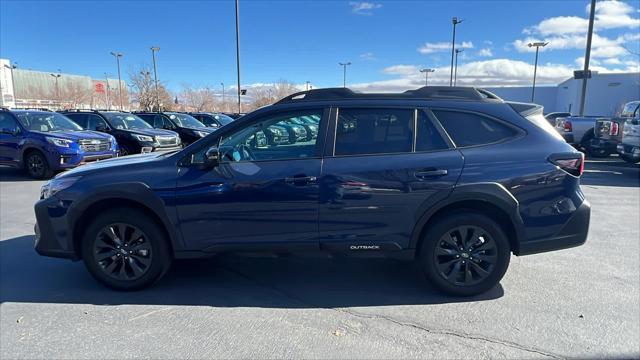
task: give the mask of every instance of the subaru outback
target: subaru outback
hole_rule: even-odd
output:
[[[459,87],[426,87],[397,94],[360,94],[347,89],[317,89],[294,94],[236,120],[179,152],[108,160],[67,172],[44,185],[35,210],[37,219],[35,247],[39,254],[84,261],[89,272],[99,281],[113,289],[132,290],[152,285],[167,272],[173,259],[196,258],[231,252],[265,252],[288,253],[316,251],[355,256],[382,256],[417,260],[427,277],[438,288],[449,294],[470,295],[481,293],[497,285],[507,270],[511,254],[525,255],[582,245],[587,236],[591,208],[580,187],[584,156],[568,145],[544,118],[539,105],[506,102],[482,89]],[[300,117],[318,118],[318,136],[290,143],[273,144],[257,141],[274,124]]]

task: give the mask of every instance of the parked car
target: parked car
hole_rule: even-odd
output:
[[[204,112],[190,112],[189,115],[190,115],[208,127],[219,128],[230,123],[234,121],[234,119],[222,113]]]
[[[185,147],[211,133],[214,129],[208,127],[190,115],[176,112],[134,112],[134,113],[156,129],[165,129],[173,131],[179,134],[182,142]]]
[[[25,169],[31,178],[44,179],[52,177],[55,172],[72,168],[87,162],[111,158],[117,155],[118,148],[115,140],[112,136],[92,131],[85,131],[79,126],[64,116],[55,112],[38,110],[11,110],[2,108],[0,112],[0,164]]]
[[[623,111],[623,115],[627,115],[624,125],[623,134],[621,139],[621,143],[617,145],[617,152],[620,154],[621,158],[630,163],[640,163],[640,101],[627,103]]]
[[[564,142],[544,118],[540,105],[506,102],[483,89],[432,86],[396,94],[359,94],[343,88],[310,90],[286,97],[275,104],[254,111],[179,152],[163,155],[150,154],[104,161],[70,171],[43,185],[41,200],[34,206],[37,220],[35,250],[42,255],[83,260],[91,275],[107,286],[125,291],[152,285],[168,271],[172,259],[195,258],[231,252],[292,252],[322,251],[350,256],[384,256],[417,260],[422,270],[437,287],[450,294],[467,295],[479,294],[497,285],[507,269],[511,254],[525,255],[582,245],[586,240],[591,208],[579,186],[585,156]],[[319,135],[314,141],[261,147],[253,140],[267,128],[287,118],[319,117]]]
[[[245,115],[247,114],[245,113],[236,113],[226,112],[222,114],[224,114],[230,117],[235,120],[236,120]]]
[[[555,128],[560,133],[567,143],[584,152],[591,156],[595,157],[608,156],[608,154],[604,154],[598,149],[591,149],[592,142],[591,141],[595,136],[594,129],[597,120],[608,120],[611,118],[599,116],[585,116],[581,117],[577,116],[572,116],[568,117],[557,117]]]
[[[553,126],[555,126],[557,118],[562,117],[564,118],[572,116],[570,112],[553,112],[544,116],[547,121]]]
[[[147,152],[154,152],[161,151],[165,152],[178,150],[182,148],[180,139],[176,133],[172,131],[154,129],[143,120],[131,113],[118,111],[86,110],[66,110],[61,113],[68,117],[85,129],[108,133],[114,136],[119,144],[120,152],[122,156]]]
[[[617,151],[618,144],[620,144],[622,140],[624,126],[627,119],[633,118],[635,109],[640,105],[640,101],[634,101],[626,104],[619,116],[609,119],[597,119],[594,129],[594,139],[591,140],[590,151],[597,154],[599,156],[605,157]]]

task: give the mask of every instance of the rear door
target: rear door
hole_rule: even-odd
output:
[[[333,124],[332,138],[326,141],[331,145],[325,151],[320,186],[320,199],[319,222],[321,247],[339,251],[395,250],[409,246],[411,234],[418,219],[430,205],[448,196],[459,178],[463,164],[462,155],[453,146],[426,110],[413,108],[340,108],[335,111],[336,120]]]
[[[18,148],[20,143],[23,139],[23,135],[21,129],[16,120],[10,113],[4,111],[0,111],[0,162],[7,164],[15,164],[20,161]]]

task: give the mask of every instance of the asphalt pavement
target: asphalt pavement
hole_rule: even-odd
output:
[[[588,243],[578,248],[522,257],[512,257],[510,267],[500,286],[481,296],[470,298],[445,297],[429,285],[414,264],[384,259],[356,259],[309,257],[263,257],[229,256],[190,262],[178,262],[161,282],[148,290],[129,293],[113,292],[94,282],[81,263],[38,256],[33,249],[34,202],[38,199],[41,182],[28,179],[16,170],[0,167],[0,359],[43,358],[352,358],[586,358],[640,358],[640,168],[613,158],[588,161],[582,187],[593,208]]]

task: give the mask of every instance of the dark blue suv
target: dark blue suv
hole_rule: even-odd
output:
[[[153,284],[169,269],[172,259],[205,257],[228,252],[298,252],[319,251],[356,256],[385,256],[417,260],[428,278],[441,290],[456,295],[475,295],[496,286],[506,271],[511,254],[524,255],[582,245],[586,240],[591,209],[580,188],[584,156],[564,142],[544,118],[539,105],[506,102],[485,90],[459,87],[428,87],[397,94],[359,94],[346,89],[320,89],[297,93],[240,118],[177,153],[121,158],[88,165],[61,175],[43,186],[41,199],[36,205],[36,251],[43,255],[83,260],[93,277],[110,287],[128,291]],[[319,124],[317,136],[280,144],[261,141],[270,128],[301,116]]]
[[[25,168],[30,176],[37,179],[51,178],[54,172],[75,167],[85,162],[106,159],[117,156],[118,148],[114,137],[107,134],[91,131],[86,131],[69,119],[64,116],[54,112],[38,110],[16,110],[0,109],[0,165],[7,165],[15,167]]]

